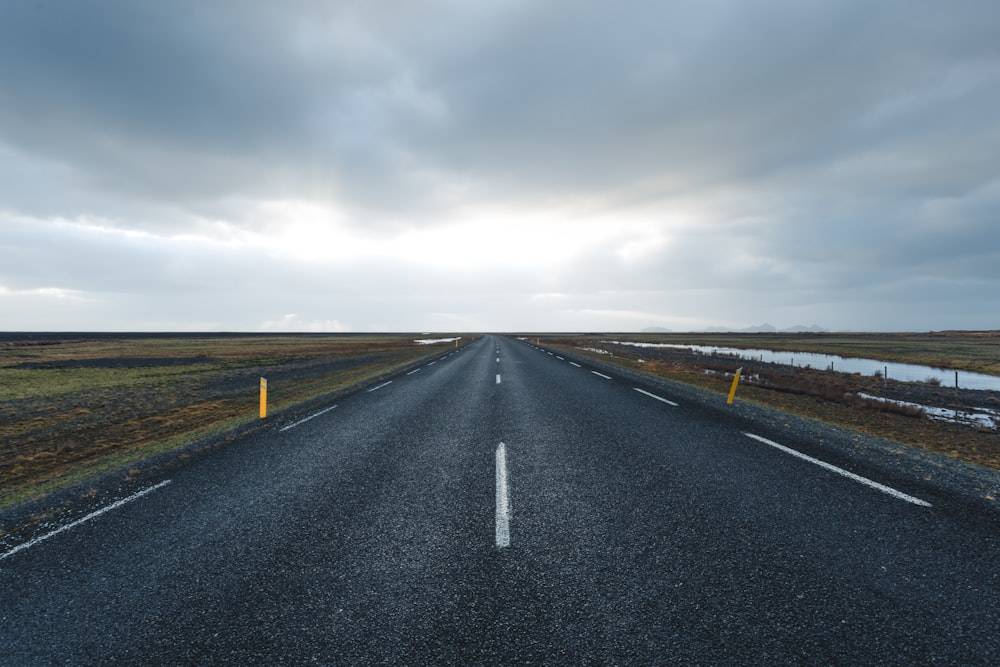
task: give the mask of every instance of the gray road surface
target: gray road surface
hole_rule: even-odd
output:
[[[261,433],[194,458],[137,487],[135,496],[37,543],[0,557],[0,665],[109,664],[900,664],[997,664],[1000,660],[1000,523],[996,511],[903,470],[830,451],[797,430],[759,424],[714,406],[507,338],[488,337],[385,385],[358,392],[304,421],[275,422]]]

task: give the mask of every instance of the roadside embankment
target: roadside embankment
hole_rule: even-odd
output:
[[[455,337],[425,345],[414,335],[336,335],[32,334],[0,334],[0,509],[62,492],[88,493],[88,484],[100,476],[135,477],[154,464],[243,435],[267,422],[290,418],[314,406],[380,381],[455,347]],[[259,378],[268,378],[268,420],[259,419]]]

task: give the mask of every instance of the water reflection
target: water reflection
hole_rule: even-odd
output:
[[[915,364],[909,364],[871,359],[812,353],[695,345],[646,343],[617,341],[603,341],[607,343],[647,348],[664,348],[685,349],[704,354],[729,355],[743,359],[819,369],[830,369],[840,372],[868,375],[887,373],[890,379],[909,382],[921,382],[934,379],[943,386],[953,387],[956,383],[956,371]],[[1000,377],[958,370],[958,387],[963,389],[1000,391]]]

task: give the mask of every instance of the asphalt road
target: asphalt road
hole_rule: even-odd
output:
[[[998,664],[1000,658],[1000,520],[996,511],[905,471],[830,451],[794,430],[753,423],[723,408],[702,403],[505,338],[487,336],[464,349],[294,421],[277,421],[255,435],[196,457],[141,483],[135,493],[37,542],[0,554],[0,665],[105,664],[901,664]]]

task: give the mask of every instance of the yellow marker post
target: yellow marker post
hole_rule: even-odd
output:
[[[259,412],[261,420],[267,417],[267,382],[266,378],[262,377],[260,379],[260,408]]]
[[[459,339],[456,339],[455,342],[455,347],[458,348],[459,346]]]
[[[732,404],[737,388],[741,376],[742,366],[736,371],[727,400],[727,404]]]

